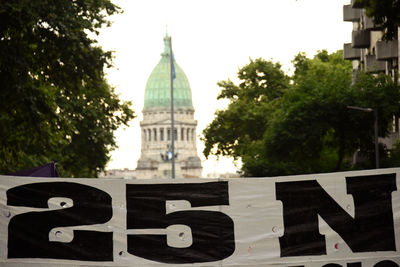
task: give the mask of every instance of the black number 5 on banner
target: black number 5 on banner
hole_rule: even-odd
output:
[[[185,248],[168,247],[166,235],[144,234],[128,235],[127,239],[128,245],[128,252],[133,255],[158,262],[175,264],[208,262],[221,260],[231,255],[235,251],[234,226],[232,219],[224,213],[215,211],[195,210],[178,211],[166,214],[166,200],[185,200],[191,203],[191,207],[213,206],[220,205],[229,205],[228,182],[212,182],[211,183],[181,184],[129,184],[126,189],[127,209],[127,229],[165,229],[169,226],[178,224],[185,225],[191,228],[192,236],[192,245]]]

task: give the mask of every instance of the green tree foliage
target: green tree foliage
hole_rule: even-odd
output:
[[[400,102],[400,89],[399,85],[395,83],[391,77],[382,74],[378,76],[369,75],[362,72],[358,79],[357,83],[353,86],[353,90],[356,95],[355,105],[362,107],[369,107],[378,110],[379,137],[388,137],[392,131],[394,126],[393,123],[395,117],[397,121],[400,114],[400,108],[398,103]],[[373,112],[364,114],[365,118],[363,135],[360,135],[360,144],[361,154],[363,154],[370,159],[360,166],[362,168],[375,168],[374,158],[375,154],[373,138],[374,134],[372,125],[368,128],[373,122]],[[399,166],[395,159],[396,150],[398,146],[391,150],[381,144],[380,149],[381,161],[383,161],[381,165],[383,167],[390,167]],[[356,131],[356,126],[352,128]]]
[[[271,123],[264,137],[264,148],[270,159],[281,168],[280,172],[293,173],[320,172],[328,168],[330,169],[339,168],[343,159],[347,145],[346,132],[353,122],[349,117],[347,107],[351,98],[350,92],[351,72],[351,64],[343,60],[340,52],[330,55],[325,51],[321,51],[312,60],[306,58],[304,54],[297,55],[293,62],[296,68],[293,78],[293,88],[281,100],[271,119]]]
[[[367,107],[377,109],[379,114],[380,136],[388,135],[393,116],[398,114],[400,95],[398,86],[385,76],[376,77],[361,73],[357,84],[351,86],[351,63],[342,59],[342,51],[330,54],[323,50],[310,60],[304,53],[299,53],[293,61],[295,68],[291,81],[280,70],[278,65],[259,59],[257,64],[275,66],[274,70],[282,75],[268,75],[276,80],[272,83],[284,85],[278,88],[266,86],[268,89],[278,93],[272,98],[255,98],[261,101],[254,101],[253,94],[246,93],[266,90],[260,87],[261,83],[251,83],[246,80],[237,87],[231,82],[218,83],[223,88],[220,96],[229,96],[230,104],[225,110],[218,111],[214,120],[203,132],[205,144],[204,154],[228,155],[242,160],[242,174],[246,176],[269,176],[346,170],[352,168],[350,159],[356,150],[360,149],[369,159],[363,167],[370,167],[373,162],[374,137],[373,126],[373,114],[349,109],[348,106]],[[247,77],[257,77],[257,67],[252,60],[248,65],[240,70],[239,74],[246,68]],[[241,94],[227,94],[227,92],[240,90]],[[382,146],[382,156],[390,155]],[[248,119],[250,114],[257,114],[252,121]],[[252,69],[254,74],[248,73]]]
[[[398,32],[398,28],[400,25],[400,1],[396,0],[356,0],[356,2],[361,4],[366,9],[366,13],[369,17],[373,18],[374,23],[378,25],[382,25],[385,29],[385,33],[384,38],[388,40],[391,40],[397,37]]]
[[[351,87],[351,63],[343,60],[341,51],[328,55],[327,51],[321,51],[312,59],[307,59],[298,54],[294,61],[294,65],[298,67],[293,78],[293,89],[283,96],[271,119],[270,125],[264,136],[264,146],[268,160],[275,163],[282,168],[281,173],[288,174],[309,173],[346,170],[351,167],[349,160],[358,148],[371,159],[365,167],[373,167],[374,157],[374,143],[373,112],[367,113],[360,111],[349,109],[348,106],[368,107],[378,110],[380,131],[380,137],[388,136],[394,114],[398,114],[398,105],[400,98],[399,89],[388,76],[375,77],[364,73],[360,74],[358,81],[355,85]]]
[[[111,52],[104,52],[93,38],[101,27],[111,25],[106,17],[121,11],[108,0],[87,0],[83,1],[59,0],[48,0],[38,1],[22,0],[20,1],[2,1],[0,5],[0,79],[1,85],[0,102],[0,173],[6,173],[39,165],[54,160],[58,160],[62,176],[95,177],[100,170],[104,168],[109,158],[109,152],[116,147],[113,132],[121,125],[125,125],[135,116],[128,102],[122,102],[107,83],[104,76],[104,67],[111,67]]]
[[[227,109],[218,111],[213,122],[203,131],[203,140],[205,143],[204,153],[206,157],[211,154],[228,156],[232,156],[236,159],[241,158],[244,163],[244,168],[247,168],[247,164],[254,164],[250,161],[261,159],[260,156],[255,155],[260,146],[261,141],[268,124],[268,118],[271,113],[276,102],[284,93],[289,87],[289,77],[285,75],[281,68],[280,64],[260,59],[256,59],[240,69],[238,73],[238,77],[241,81],[240,85],[235,85],[231,80],[218,82],[218,84],[222,89],[217,99],[227,99],[230,103]],[[249,162],[245,161],[248,157]]]

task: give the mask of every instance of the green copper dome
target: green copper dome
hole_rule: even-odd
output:
[[[144,110],[161,109],[170,109],[171,105],[170,65],[170,39],[169,41],[168,33],[164,38],[164,52],[160,55],[162,56],[159,62],[151,73],[147,81],[144,100]],[[174,94],[174,108],[179,109],[189,109],[193,110],[191,88],[188,80],[184,72],[174,60],[175,75],[176,77],[173,82]]]

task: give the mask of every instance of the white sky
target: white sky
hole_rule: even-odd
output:
[[[168,24],[168,31],[171,36],[175,58],[186,74],[191,85],[195,116],[198,121],[197,132],[198,138],[202,131],[213,119],[215,110],[223,108],[226,104],[216,100],[220,89],[215,83],[230,78],[234,81],[239,67],[246,65],[250,57],[254,59],[260,57],[280,62],[286,72],[294,71],[290,62],[298,52],[303,51],[312,57],[318,50],[327,49],[330,53],[342,48],[344,43],[351,42],[352,22],[343,22],[343,5],[348,4],[349,0],[213,0],[133,0],[117,1],[112,1],[123,9],[124,13],[112,17],[113,25],[103,30],[98,38],[100,44],[106,50],[114,50],[114,68],[107,70],[107,77],[122,99],[133,101],[133,108],[138,116],[124,129],[119,129],[116,134],[118,149],[113,151],[111,160],[107,166],[108,169],[119,168],[135,169],[140,153],[140,130],[139,123],[142,118],[145,85],[151,72],[158,62],[163,48],[163,38]],[[231,160],[211,157],[206,161],[202,154],[203,144],[198,140],[198,153],[202,160],[204,176],[210,173],[236,172]]]

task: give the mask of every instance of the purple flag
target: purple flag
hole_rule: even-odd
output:
[[[44,165],[29,169],[19,171],[12,173],[8,175],[19,176],[40,177],[59,177],[59,174],[57,169],[56,162],[52,162],[45,165]]]

